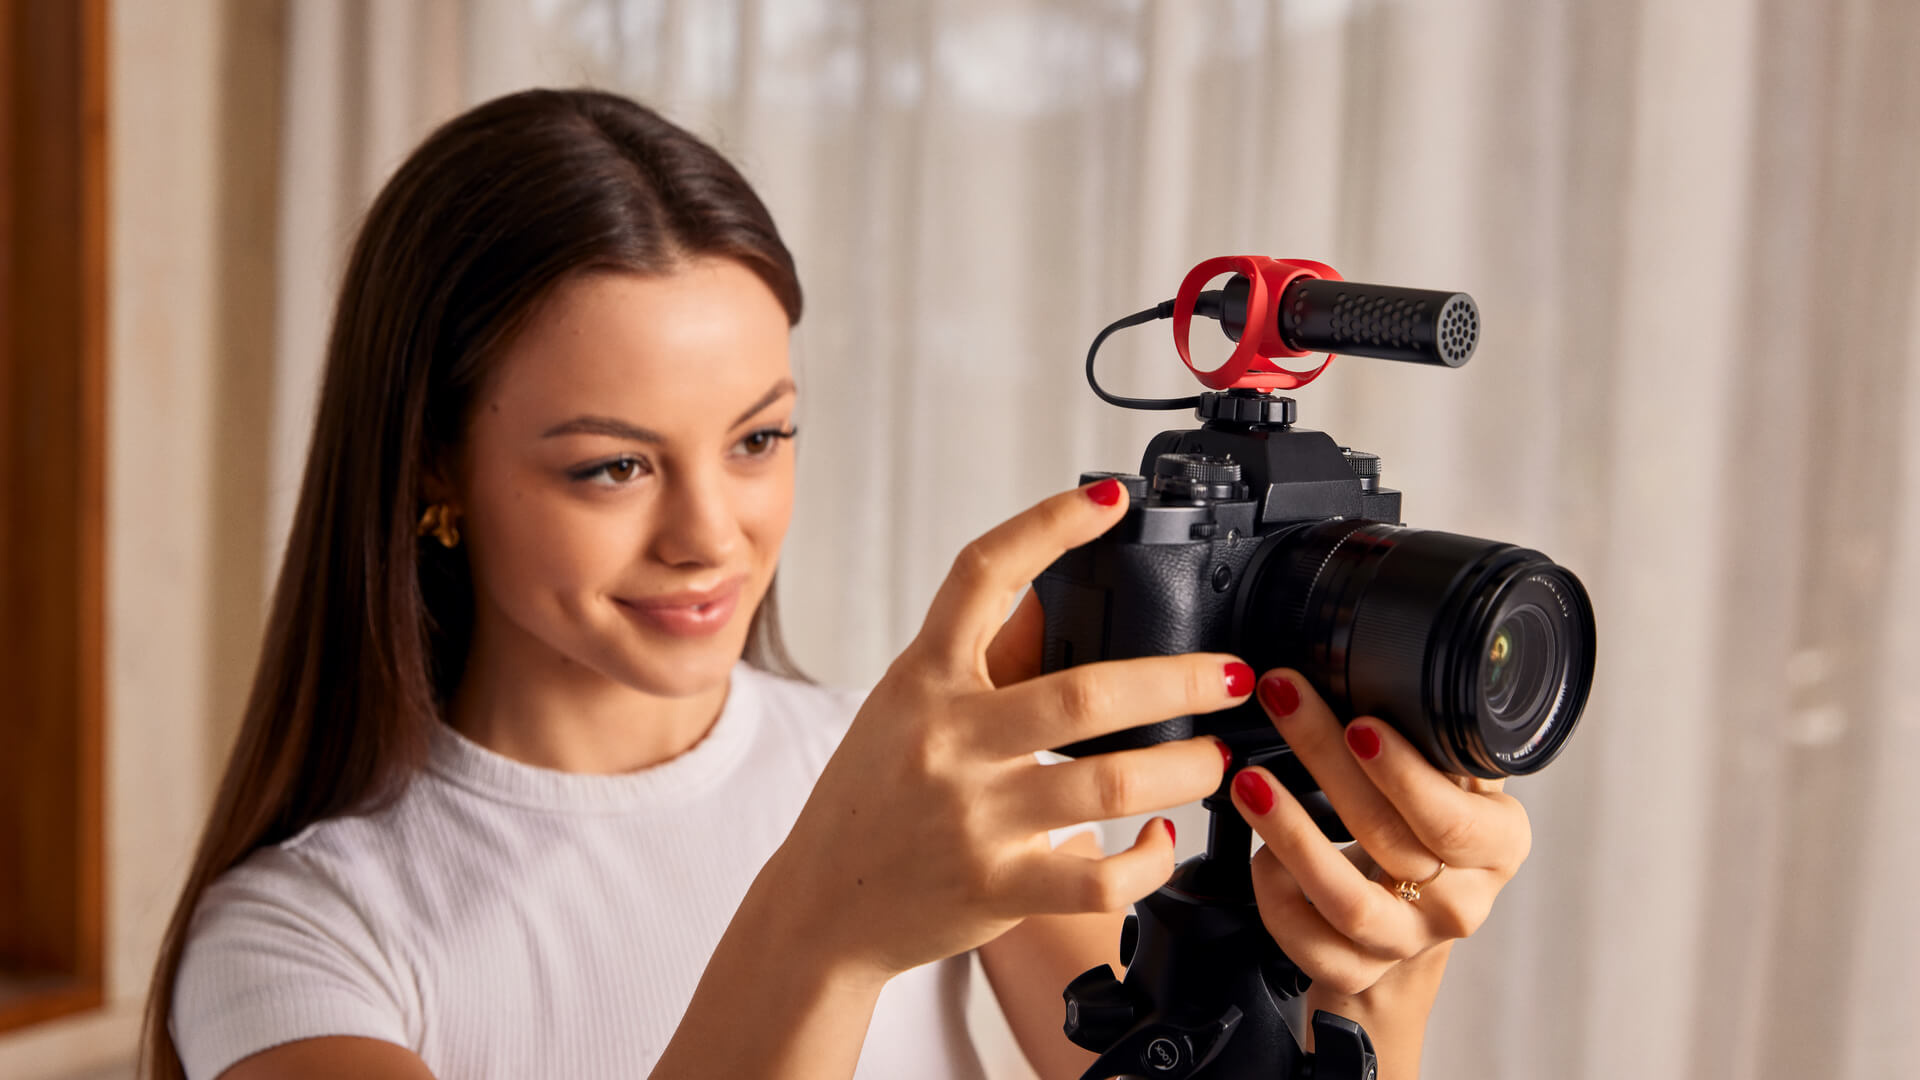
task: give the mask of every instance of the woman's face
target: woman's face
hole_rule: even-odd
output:
[[[734,261],[706,257],[661,276],[600,272],[568,279],[540,305],[504,354],[469,423],[456,499],[473,572],[480,662],[509,662],[516,671],[555,671],[569,679],[588,672],[652,695],[678,697],[713,689],[741,654],[752,615],[768,589],[791,512],[794,478],[791,417],[795,406],[785,310],[757,275]]]

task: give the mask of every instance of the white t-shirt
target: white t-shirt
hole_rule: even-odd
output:
[[[329,819],[253,855],[212,883],[195,911],[176,985],[170,1028],[190,1080],[210,1080],[244,1057],[287,1041],[326,1035],[363,1035],[408,1047],[442,1078],[642,1077],[662,1055],[719,940],[757,873],[786,836],[862,697],[781,679],[743,664],[735,666],[724,711],[701,743],[662,765],[622,775],[580,775],[532,767],[493,753],[443,726],[436,730],[428,767],[393,807],[375,815]],[[965,954],[898,975],[881,992],[855,1076],[860,1079],[976,1080],[983,1074],[964,1022],[970,967]],[[778,979],[783,957],[767,957],[767,978]]]

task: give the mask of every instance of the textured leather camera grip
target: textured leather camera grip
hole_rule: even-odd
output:
[[[1230,651],[1234,592],[1259,542],[1254,537],[1172,544],[1125,543],[1109,535],[1064,555],[1033,583],[1045,616],[1043,671],[1049,672],[1088,662],[1203,651]],[[1198,735],[1195,717],[1183,716],[1073,744],[1058,751],[1073,756],[1146,746]]]

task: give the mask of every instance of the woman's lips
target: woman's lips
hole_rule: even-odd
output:
[[[698,638],[715,634],[729,623],[737,605],[742,579],[735,578],[710,591],[703,593],[684,592],[646,601],[616,599],[618,604],[641,619],[648,626],[678,637]]]

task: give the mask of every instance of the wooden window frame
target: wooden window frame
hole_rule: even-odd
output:
[[[106,0],[0,0],[0,741],[0,1032],[101,1006],[104,1000],[104,535],[106,280]]]

